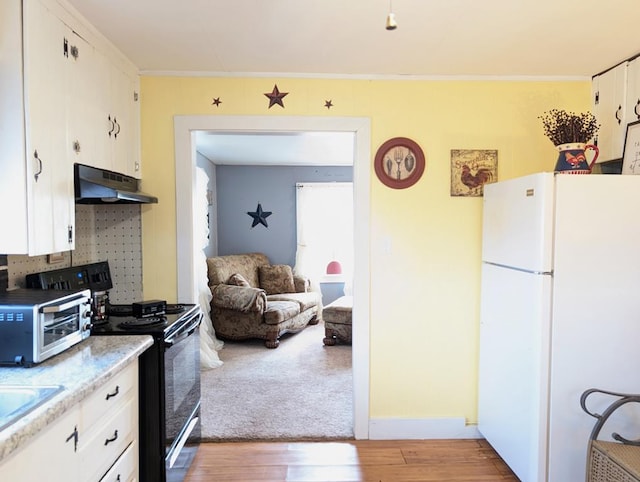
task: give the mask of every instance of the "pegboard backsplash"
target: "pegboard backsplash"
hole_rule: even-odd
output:
[[[62,260],[55,263],[49,263],[49,256],[8,256],[8,289],[23,288],[26,274],[108,260],[114,287],[109,293],[111,303],[124,304],[142,300],[142,255],[141,232],[141,206],[136,204],[112,204],[110,205],[76,205],[76,247],[74,251],[62,253]]]

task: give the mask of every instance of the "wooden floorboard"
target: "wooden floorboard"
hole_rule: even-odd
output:
[[[485,440],[370,441],[347,440],[340,442],[264,442],[202,443],[184,482],[398,482],[455,482],[459,481],[478,482],[519,482],[517,478]]]

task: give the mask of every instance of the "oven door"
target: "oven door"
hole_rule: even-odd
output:
[[[90,318],[91,312],[90,307],[89,291],[87,290],[77,295],[42,305],[38,308],[39,328],[34,344],[37,351],[33,362],[41,362],[61,352],[89,336]]]
[[[194,316],[184,322],[179,329],[164,340],[164,357],[165,365],[164,374],[166,387],[165,392],[165,411],[166,429],[165,452],[166,480],[170,482],[177,482],[183,480],[194,456],[200,441],[200,345],[199,328],[203,315],[199,310]]]

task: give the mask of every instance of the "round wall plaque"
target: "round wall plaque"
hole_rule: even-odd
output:
[[[419,180],[423,173],[425,168],[425,157],[423,152],[419,145],[410,139],[402,137],[397,137],[388,140],[381,145],[376,154],[374,162],[374,166],[376,174],[382,183],[391,188],[398,189],[402,189],[407,188],[413,185]]]

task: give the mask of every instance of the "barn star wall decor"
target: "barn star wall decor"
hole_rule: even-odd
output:
[[[268,224],[266,218],[273,213],[268,211],[264,211],[260,203],[258,203],[257,207],[255,212],[248,212],[246,213],[254,219],[252,223],[251,228],[253,228],[259,224],[261,224],[268,228]]]
[[[289,94],[289,92],[280,92],[276,83],[274,85],[272,92],[262,94],[269,98],[269,109],[275,105],[279,105],[283,108],[285,108],[283,98]],[[210,105],[219,108],[222,103],[221,97],[213,97],[212,95]],[[326,100],[326,97],[322,106],[329,110],[335,106],[332,99]]]
[[[272,92],[263,94],[269,98],[269,104],[268,108],[270,109],[273,105],[279,105],[283,108],[285,107],[283,102],[283,98],[289,93],[287,92],[280,92],[276,84],[275,83]]]

